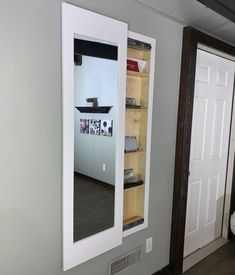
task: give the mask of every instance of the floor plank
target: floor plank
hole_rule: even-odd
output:
[[[235,275],[235,242],[233,241],[234,242],[230,242],[223,247],[219,249],[201,262],[196,265],[183,274],[188,275]]]
[[[92,180],[87,177],[81,176],[75,173],[74,178],[74,242],[95,234],[111,227],[114,225],[114,189],[105,187],[105,185],[101,185],[99,181]]]

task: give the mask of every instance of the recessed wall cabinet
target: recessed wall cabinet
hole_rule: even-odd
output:
[[[151,127],[155,49],[155,40],[139,34],[128,32],[128,24],[77,7],[66,3],[62,3],[62,33],[63,119],[63,269],[67,270],[122,244],[123,237],[148,227],[148,219],[149,175],[151,136]]]
[[[131,234],[148,226],[149,185],[150,163],[151,137],[152,113],[153,91],[154,65],[155,55],[155,40],[145,36],[131,32],[129,32],[128,37],[127,63],[126,84],[126,99],[125,122],[125,145],[129,139],[129,144],[134,138],[136,141],[136,146],[132,151],[125,150],[124,159],[124,197],[123,222],[124,236]]]

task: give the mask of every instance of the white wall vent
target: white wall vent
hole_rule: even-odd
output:
[[[109,263],[108,274],[109,275],[113,275],[118,273],[124,269],[140,261],[141,253],[141,248],[138,248],[134,250],[116,259],[115,259]]]

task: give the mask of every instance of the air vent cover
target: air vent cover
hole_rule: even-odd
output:
[[[116,274],[130,266],[140,261],[141,253],[141,248],[138,248],[134,250],[114,260],[109,263],[108,275],[112,275]]]

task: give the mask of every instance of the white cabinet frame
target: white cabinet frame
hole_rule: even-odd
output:
[[[152,125],[152,120],[153,104],[154,82],[155,59],[156,45],[156,40],[153,38],[140,34],[130,31],[128,33],[128,38],[129,38],[146,43],[151,45],[150,61],[149,68],[149,82],[148,105],[148,111],[147,128],[146,151],[145,178],[144,180],[145,184],[144,207],[144,222],[141,224],[125,231],[123,232],[123,236],[125,237],[130,235],[134,233],[147,228],[148,227],[149,205],[149,197],[150,175],[150,171],[151,151],[151,147]]]
[[[124,159],[124,146],[125,102],[126,74],[127,36],[127,24],[62,2],[62,73],[63,81],[62,85],[63,91],[62,95],[63,121],[63,177],[62,175],[63,184],[63,269],[67,270],[113,248],[122,243],[123,197],[123,181]],[[73,201],[74,193],[73,189],[74,183],[73,177],[74,169],[74,64],[73,60],[74,52],[74,34],[91,40],[108,42],[106,44],[114,44],[118,46],[118,84],[116,116],[115,124],[116,130],[116,145],[115,174],[115,199],[114,222],[114,227],[74,243],[73,240]]]

